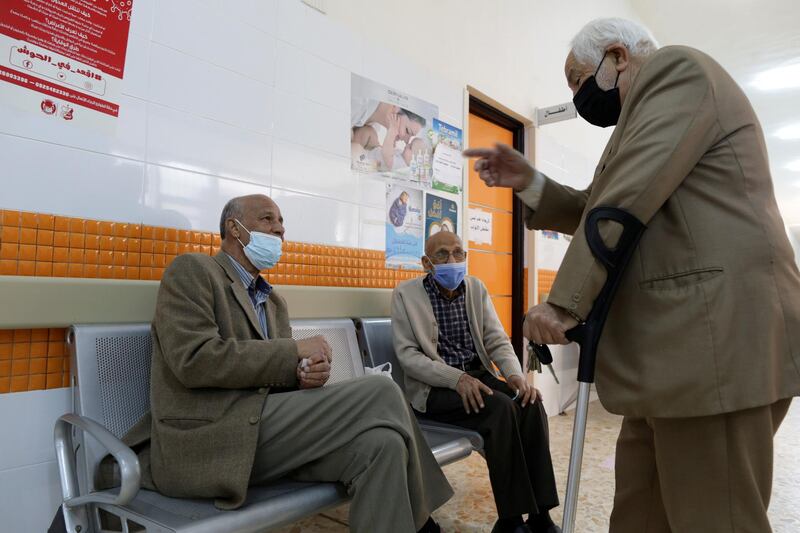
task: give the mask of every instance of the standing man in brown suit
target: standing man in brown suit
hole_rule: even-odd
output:
[[[172,262],[161,281],[152,330],[154,344],[151,375],[151,412],[126,435],[125,442],[139,451],[146,486],[170,496],[215,498],[220,509],[235,509],[244,503],[248,485],[264,483],[286,476],[303,481],[338,481],[344,483],[352,497],[349,522],[353,531],[365,533],[384,532],[408,533],[440,531],[429,515],[452,496],[452,491],[423,437],[399,387],[390,379],[372,376],[323,387],[329,376],[331,349],[323,337],[293,341],[286,302],[260,275],[260,271],[272,267],[279,259],[284,232],[283,219],[277,205],[264,195],[233,198],[224,208],[220,223],[223,250],[214,257],[200,254],[181,255]]]
[[[465,155],[479,157],[474,166],[488,185],[511,187],[527,205],[526,222],[530,229],[551,229],[574,235],[547,301],[527,311],[525,336],[539,343],[566,344],[565,332],[587,316],[605,280],[605,271],[588,249],[583,226],[585,214],[596,205],[624,208],[649,226],[626,272],[611,309],[599,349],[596,377],[598,394],[606,409],[625,416],[617,445],[616,492],[610,527],[611,533],[762,533],[771,531],[767,516],[772,480],[773,438],[794,396],[800,395],[800,275],[775,201],[762,129],[744,93],[721,66],[699,50],[678,46],[658,48],[649,33],[637,24],[620,19],[598,19],[587,24],[573,40],[564,70],[579,114],[591,123],[603,127],[616,125],[589,188],[581,191],[558,184],[532,168],[522,156],[505,146],[465,151]],[[615,244],[620,228],[612,223],[600,228],[607,245]]]

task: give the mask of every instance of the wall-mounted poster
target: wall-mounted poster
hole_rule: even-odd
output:
[[[3,0],[0,4],[0,99],[25,109],[34,110],[56,120],[77,124],[112,125],[119,112],[119,105],[133,0]]]
[[[433,120],[438,117],[438,107],[413,96],[352,73],[351,80],[351,166],[353,170],[371,175],[394,178],[420,184],[424,188],[430,188],[432,179],[433,133]]]
[[[434,118],[433,125],[433,131],[434,149],[432,169],[432,188],[455,194],[459,194],[462,188],[463,148],[463,134],[462,130]]]
[[[426,239],[436,233],[443,231],[447,231],[457,233],[458,209],[457,202],[428,193],[426,197],[425,228],[425,237]]]
[[[422,269],[420,259],[423,254],[424,239],[423,234],[423,191],[398,184],[386,183],[386,268]]]

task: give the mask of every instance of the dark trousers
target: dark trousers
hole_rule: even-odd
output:
[[[495,391],[493,395],[484,397],[485,408],[476,413],[466,414],[460,395],[454,390],[442,388],[432,388],[426,403],[427,413],[420,413],[421,417],[477,431],[484,438],[484,449],[491,484],[499,517],[506,518],[549,510],[559,504],[549,445],[549,431],[547,417],[541,402],[537,401],[522,408],[518,402],[510,399],[515,395],[509,387],[486,370],[482,369],[468,373]]]

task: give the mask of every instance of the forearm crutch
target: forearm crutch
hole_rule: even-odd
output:
[[[584,224],[587,243],[593,255],[607,270],[607,279],[585,322],[566,332],[566,338],[580,345],[578,376],[579,387],[571,447],[567,485],[562,526],[563,533],[574,533],[576,513],[585,437],[590,391],[594,378],[597,348],[612,301],[625,269],[646,226],[631,214],[619,208],[597,207],[590,211]],[[615,248],[608,248],[601,237],[599,230],[599,222],[604,220],[619,223],[622,227],[622,233]],[[552,356],[547,346],[533,344],[533,351],[542,364],[552,364]]]

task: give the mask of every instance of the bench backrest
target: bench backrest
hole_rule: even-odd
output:
[[[404,374],[396,356],[393,343],[392,323],[390,318],[361,318],[355,320],[356,329],[358,336],[358,340],[365,366],[375,367],[390,361],[392,366],[392,376],[395,382],[404,390]]]
[[[100,423],[118,437],[122,437],[150,408],[149,386],[152,351],[152,338],[149,323],[127,324],[76,325],[71,328],[67,339],[70,352],[73,392],[73,411]],[[331,345],[333,356],[330,384],[361,376],[364,372],[353,322],[349,319],[291,321],[294,339],[303,339],[322,334]],[[92,439],[84,439],[81,431],[73,437],[77,447],[80,484],[90,490],[94,488],[93,478],[86,473],[93,473],[106,451]]]

